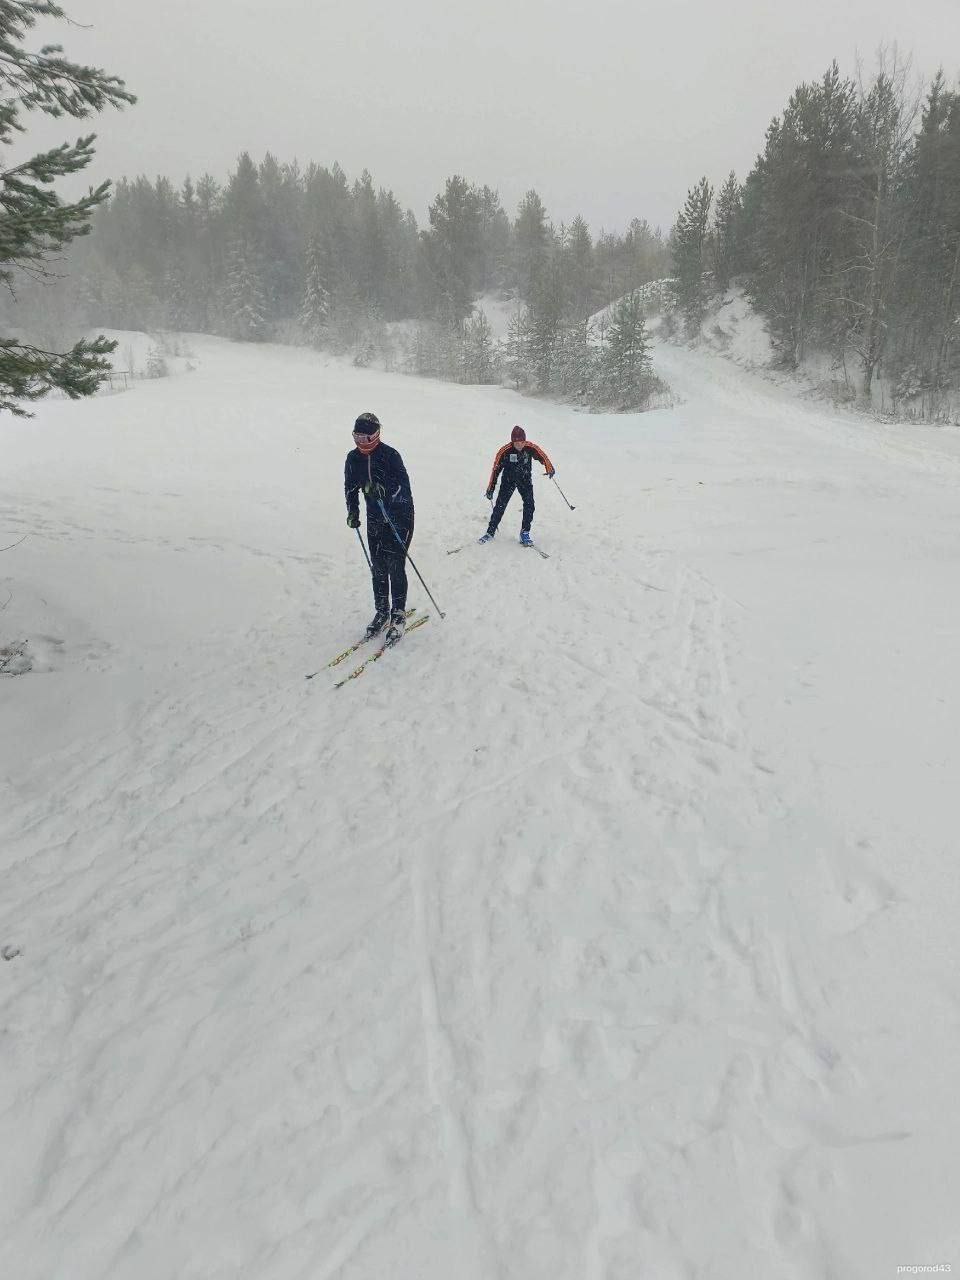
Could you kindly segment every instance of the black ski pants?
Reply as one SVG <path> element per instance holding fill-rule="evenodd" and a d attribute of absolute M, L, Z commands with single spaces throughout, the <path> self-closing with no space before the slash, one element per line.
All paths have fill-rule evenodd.
<path fill-rule="evenodd" d="M 520 493 L 523 504 L 521 531 L 530 531 L 535 508 L 532 477 L 518 478 L 506 471 L 501 478 L 499 490 L 489 523 L 487 532 L 492 536 L 496 531 L 508 504 L 515 490 Z"/>
<path fill-rule="evenodd" d="M 406 573 L 404 549 L 409 547 L 413 534 L 413 519 L 411 515 L 409 527 L 396 523 L 397 532 L 403 541 L 403 548 L 389 524 L 368 522 L 367 528 L 370 556 L 372 564 L 372 582 L 376 611 L 387 612 L 391 609 L 405 609 L 408 585 Z"/>

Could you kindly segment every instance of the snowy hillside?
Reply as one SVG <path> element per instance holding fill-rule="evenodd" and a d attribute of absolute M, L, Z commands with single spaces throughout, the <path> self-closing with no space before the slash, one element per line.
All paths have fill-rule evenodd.
<path fill-rule="evenodd" d="M 499 339 L 507 338 L 511 324 L 522 310 L 522 304 L 515 298 L 505 298 L 496 292 L 490 292 L 479 296 L 474 305 L 474 315 L 482 312 L 490 325 L 492 334 Z"/>
<path fill-rule="evenodd" d="M 764 378 L 797 395 L 828 402 L 849 412 L 867 412 L 875 418 L 908 422 L 930 420 L 932 410 L 919 394 L 912 398 L 881 370 L 873 382 L 869 404 L 865 406 L 858 392 L 862 377 L 855 357 L 851 353 L 845 363 L 840 362 L 829 352 L 808 344 L 802 363 L 794 370 L 786 370 L 779 359 L 766 321 L 753 305 L 742 288 L 733 285 L 711 301 L 702 325 L 699 339 L 693 344 L 687 343 L 679 331 L 673 340 L 680 345 L 692 345 L 702 351 L 719 354 L 746 369 L 763 372 Z M 936 408 L 937 421 L 953 427 L 960 423 L 960 404 L 955 396 L 945 393 Z M 651 332 L 661 333 L 660 319 L 656 318 L 650 324 Z"/>
<path fill-rule="evenodd" d="M 684 405 L 639 416 L 588 415 L 507 392 L 366 372 L 298 350 L 190 338 L 194 371 L 83 403 L 44 403 L 33 422 L 1 420 L 0 546 L 26 539 L 0 556 L 0 644 L 33 669 L 0 680 L 0 875 L 0 1274 L 23 1280 L 629 1280 L 874 1280 L 909 1264 L 960 1263 L 958 893 L 957 829 L 960 435 L 931 429 L 893 430 L 813 410 L 720 357 L 661 346 L 655 362 Z M 412 555 L 447 617 L 442 621 L 413 576 L 410 602 L 432 617 L 356 680 L 334 690 L 339 669 L 304 679 L 358 636 L 372 611 L 368 572 L 344 517 L 341 473 L 355 414 L 371 408 L 407 462 L 418 512 Z M 519 547 L 516 498 L 494 543 L 480 548 L 489 465 L 515 421 L 550 452 L 573 513 L 538 473 L 534 534 L 548 561 Z"/>
<path fill-rule="evenodd" d="M 747 368 L 766 368 L 775 362 L 775 354 L 767 326 L 763 318 L 754 308 L 742 289 L 732 286 L 714 304 L 703 326 L 703 340 L 708 346 Z"/>

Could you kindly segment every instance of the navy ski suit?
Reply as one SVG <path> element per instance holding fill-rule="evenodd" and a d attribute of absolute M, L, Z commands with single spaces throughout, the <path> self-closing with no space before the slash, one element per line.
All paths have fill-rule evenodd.
<path fill-rule="evenodd" d="M 344 488 L 348 515 L 359 520 L 359 496 L 362 492 L 366 501 L 367 532 L 372 568 L 372 578 L 375 607 L 379 613 L 405 609 L 407 592 L 404 549 L 409 547 L 414 532 L 414 507 L 409 479 L 399 451 L 381 442 L 366 456 L 356 447 L 346 456 Z M 403 549 L 379 505 L 381 500 L 403 543 Z"/>

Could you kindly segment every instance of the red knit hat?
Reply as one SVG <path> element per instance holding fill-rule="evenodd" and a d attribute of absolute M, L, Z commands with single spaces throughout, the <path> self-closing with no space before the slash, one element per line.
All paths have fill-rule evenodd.
<path fill-rule="evenodd" d="M 511 435 L 511 441 L 526 441 L 526 435 L 524 430 L 520 425 L 515 425 L 512 430 Z"/>

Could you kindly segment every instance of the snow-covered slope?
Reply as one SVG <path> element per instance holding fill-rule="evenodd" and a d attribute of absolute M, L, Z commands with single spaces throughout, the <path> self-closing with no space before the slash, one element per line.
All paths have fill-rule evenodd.
<path fill-rule="evenodd" d="M 31 535 L 0 558 L 0 643 L 26 645 L 36 669 L 0 682 L 0 949 L 0 1231 L 0 1273 L 24 1280 L 383 1280 L 588 1280 L 873 1277 L 960 1258 L 960 1173 L 956 790 L 960 449 L 943 431 L 894 432 L 814 413 L 720 358 L 662 347 L 656 367 L 686 397 L 682 408 L 636 416 L 583 415 L 495 388 L 468 388 L 364 372 L 299 351 L 192 339 L 197 371 L 92 402 L 44 404 L 34 422 L 2 421 L 1 545 Z M 433 616 L 358 680 L 334 691 L 335 671 L 303 679 L 357 635 L 372 610 L 366 566 L 344 519 L 341 478 L 353 417 L 372 408 L 409 466 L 418 510 L 413 556 L 448 617 L 442 622 L 414 578 L 410 601 Z M 521 549 L 512 508 L 495 543 L 478 548 L 489 462 L 515 420 L 550 451 L 575 512 L 540 478 L 534 531 L 549 561 Z"/>
<path fill-rule="evenodd" d="M 855 354 L 849 351 L 844 365 L 840 365 L 830 352 L 808 345 L 801 365 L 794 371 L 781 366 L 765 319 L 754 307 L 741 287 L 733 285 L 711 301 L 696 344 L 697 349 L 720 354 L 746 369 L 762 371 L 764 378 L 797 395 L 826 402 L 850 412 L 868 413 L 881 420 L 911 423 L 935 416 L 939 423 L 960 426 L 960 395 L 945 393 L 934 409 L 919 391 L 913 399 L 883 368 L 872 381 L 869 403 L 864 402 L 862 394 L 862 372 Z M 659 320 L 651 322 L 652 331 L 660 330 Z M 675 342 L 685 345 L 679 332 Z"/>
<path fill-rule="evenodd" d="M 150 334 L 144 332 L 106 329 L 97 329 L 89 335 L 101 334 L 118 344 L 110 359 L 113 370 L 126 374 L 131 379 L 173 375 L 193 370 L 193 336 L 166 332 Z"/>
<path fill-rule="evenodd" d="M 481 312 L 485 315 L 495 338 L 502 339 L 507 337 L 511 324 L 522 309 L 522 304 L 515 298 L 505 298 L 496 292 L 489 292 L 478 297 L 474 304 L 474 314 Z"/>
<path fill-rule="evenodd" d="M 775 355 L 768 328 L 763 318 L 754 308 L 742 289 L 732 286 L 714 305 L 703 326 L 703 341 L 737 363 L 749 368 L 764 368 L 774 363 Z"/>

